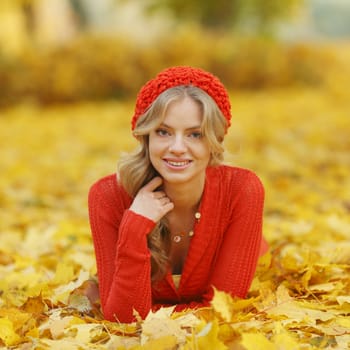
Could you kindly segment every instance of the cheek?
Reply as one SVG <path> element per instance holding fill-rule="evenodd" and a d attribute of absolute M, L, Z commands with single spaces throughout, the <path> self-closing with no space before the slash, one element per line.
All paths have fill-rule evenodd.
<path fill-rule="evenodd" d="M 202 159 L 207 161 L 209 164 L 209 162 L 211 158 L 211 152 L 209 147 L 207 144 L 203 145 L 201 151 L 200 150 L 201 156 Z"/>
<path fill-rule="evenodd" d="M 154 151 L 155 149 L 155 144 L 154 140 L 152 136 L 149 137 L 148 148 L 150 156 Z"/>
<path fill-rule="evenodd" d="M 162 148 L 159 142 L 155 142 L 151 139 L 150 138 L 149 145 L 149 156 L 152 163 L 153 163 L 153 161 L 160 157 L 162 152 Z"/>
<path fill-rule="evenodd" d="M 155 151 L 154 147 L 152 147 L 151 143 L 149 146 L 149 156 L 151 163 L 153 163 L 155 158 Z"/>

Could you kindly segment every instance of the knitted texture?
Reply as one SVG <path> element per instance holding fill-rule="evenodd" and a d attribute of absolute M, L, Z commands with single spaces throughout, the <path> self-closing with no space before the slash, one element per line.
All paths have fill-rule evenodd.
<path fill-rule="evenodd" d="M 147 109 L 152 103 L 161 93 L 170 88 L 181 85 L 188 85 L 195 86 L 201 89 L 211 96 L 223 114 L 227 121 L 227 129 L 231 123 L 231 107 L 228 94 L 224 86 L 218 78 L 210 73 L 198 68 L 195 68 L 187 66 L 169 67 L 168 68 L 159 73 L 155 78 L 147 82 L 141 89 L 137 97 L 134 115 L 132 119 L 132 131 L 135 128 L 138 118 L 145 113 Z"/>
<path fill-rule="evenodd" d="M 266 243 L 262 238 L 262 218 L 264 195 L 263 187 L 257 176 L 248 170 L 225 166 L 207 168 L 205 187 L 200 206 L 201 217 L 194 227 L 194 233 L 184 265 L 179 287 L 175 288 L 170 269 L 164 279 L 152 286 L 150 278 L 150 253 L 147 246 L 146 237 L 154 226 L 154 222 L 129 210 L 132 200 L 118 182 L 115 174 L 103 178 L 92 186 L 89 196 L 89 212 L 96 257 L 101 303 L 104 317 L 111 321 L 130 322 L 135 320 L 132 310 L 136 310 L 144 319 L 152 308 L 154 310 L 162 306 L 176 305 L 176 311 L 209 305 L 213 295 L 213 287 L 239 297 L 245 297 L 251 284 L 259 255 L 266 250 Z"/>

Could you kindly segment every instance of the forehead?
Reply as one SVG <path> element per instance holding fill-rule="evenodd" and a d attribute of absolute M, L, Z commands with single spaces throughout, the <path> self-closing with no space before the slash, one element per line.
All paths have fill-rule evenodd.
<path fill-rule="evenodd" d="M 162 123 L 169 127 L 176 128 L 191 128 L 200 127 L 202 123 L 203 116 L 202 110 L 199 103 L 188 97 L 170 102 L 168 106 L 165 111 L 164 116 Z"/>

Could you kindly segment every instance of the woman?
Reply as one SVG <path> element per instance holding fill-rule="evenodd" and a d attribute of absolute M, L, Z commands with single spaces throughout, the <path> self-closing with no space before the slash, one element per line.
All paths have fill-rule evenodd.
<path fill-rule="evenodd" d="M 259 256 L 266 251 L 266 244 L 262 237 L 262 220 L 264 193 L 263 187 L 256 175 L 249 170 L 222 165 L 224 148 L 223 141 L 231 120 L 230 104 L 227 92 L 217 77 L 198 68 L 186 67 L 173 67 L 165 70 L 147 83 L 138 94 L 132 125 L 133 134 L 141 145 L 136 151 L 120 161 L 118 173 L 103 178 L 93 185 L 89 194 L 89 214 L 96 256 L 101 304 L 105 319 L 132 322 L 135 318 L 134 309 L 143 319 L 149 312 L 163 306 L 176 305 L 175 311 L 209 305 L 214 293 L 213 287 L 239 297 L 245 297 L 250 286 Z"/>

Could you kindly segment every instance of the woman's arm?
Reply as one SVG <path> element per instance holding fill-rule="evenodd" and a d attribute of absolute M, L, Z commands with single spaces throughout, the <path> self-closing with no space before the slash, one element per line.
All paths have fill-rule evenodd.
<path fill-rule="evenodd" d="M 155 225 L 153 221 L 126 209 L 123 205 L 123 201 L 115 197 L 119 194 L 112 190 L 117 186 L 111 186 L 111 181 L 117 181 L 111 178 L 108 183 L 102 180 L 93 186 L 89 193 L 89 213 L 96 258 L 101 304 L 105 318 L 112 321 L 129 322 L 133 321 L 133 309 L 137 310 L 142 316 L 146 316 L 151 307 L 150 255 L 147 245 L 146 237 Z"/>
<path fill-rule="evenodd" d="M 164 192 L 155 190 L 162 182 L 161 178 L 157 177 L 153 179 L 140 190 L 132 202 L 125 199 L 126 195 L 124 190 L 118 186 L 114 177 L 110 177 L 97 182 L 89 191 L 89 214 L 95 250 L 99 283 L 101 304 L 105 319 L 116 320 L 120 322 L 130 322 L 134 320 L 133 311 L 136 310 L 143 319 L 152 307 L 151 286 L 151 255 L 147 245 L 147 235 L 151 232 L 155 225 L 168 211 L 172 209 L 173 205 L 166 196 Z"/>
<path fill-rule="evenodd" d="M 220 290 L 242 298 L 246 297 L 255 273 L 258 260 L 260 255 L 266 252 L 267 248 L 266 242 L 262 236 L 263 213 L 264 199 L 264 188 L 259 178 L 254 173 L 249 172 L 246 180 L 239 193 L 237 202 L 233 211 L 233 216 L 229 226 L 224 235 L 223 240 L 211 278 L 211 284 Z"/>

